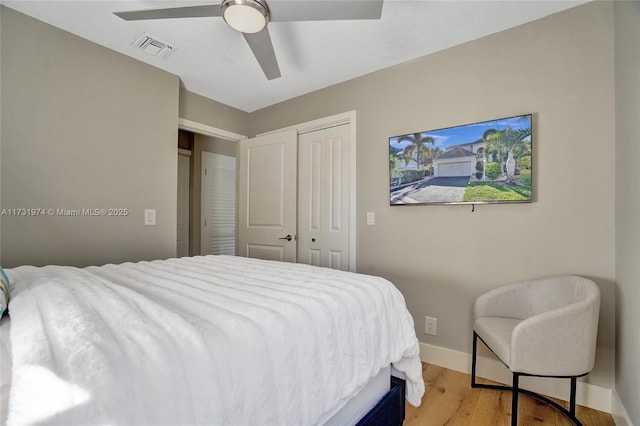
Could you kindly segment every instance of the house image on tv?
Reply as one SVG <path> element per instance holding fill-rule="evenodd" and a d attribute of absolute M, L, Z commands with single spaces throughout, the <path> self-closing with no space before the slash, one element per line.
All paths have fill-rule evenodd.
<path fill-rule="evenodd" d="M 481 139 L 473 142 L 450 146 L 446 148 L 444 153 L 438 157 L 433 159 L 433 177 L 469 177 L 474 176 L 476 172 L 482 173 L 484 168 L 483 159 L 483 154 L 485 146 L 485 142 Z"/>
<path fill-rule="evenodd" d="M 397 162 L 395 169 L 391 171 L 391 186 L 401 185 L 399 184 L 408 183 L 404 180 L 406 179 L 405 173 L 408 171 L 414 171 L 419 170 L 417 164 L 417 156 L 415 152 L 411 157 L 396 157 L 398 161 Z"/>

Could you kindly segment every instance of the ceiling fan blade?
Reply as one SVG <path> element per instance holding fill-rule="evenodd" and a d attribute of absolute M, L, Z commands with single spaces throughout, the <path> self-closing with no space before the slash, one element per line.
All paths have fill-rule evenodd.
<path fill-rule="evenodd" d="M 209 5 L 202 5 L 171 8 L 159 9 L 153 9 L 133 11 L 114 12 L 114 14 L 127 21 L 138 20 L 161 19 L 181 18 L 200 17 L 214 17 L 221 16 L 221 11 L 220 4 L 211 4 Z"/>
<path fill-rule="evenodd" d="M 380 19 L 382 14 L 383 0 L 359 0 L 355 1 L 339 0 L 304 0 L 306 1 L 285 0 L 281 1 L 275 0 L 269 3 L 270 17 L 271 22 L 303 21 L 326 20 L 351 20 Z"/>
<path fill-rule="evenodd" d="M 258 33 L 243 33 L 244 38 L 245 38 L 268 80 L 272 80 L 281 77 L 281 75 L 268 29 L 266 27 Z"/>

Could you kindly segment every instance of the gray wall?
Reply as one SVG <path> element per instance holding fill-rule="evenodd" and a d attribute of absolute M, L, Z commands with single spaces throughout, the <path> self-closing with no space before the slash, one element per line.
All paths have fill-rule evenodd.
<path fill-rule="evenodd" d="M 247 113 L 212 100 L 182 88 L 180 89 L 179 110 L 179 117 L 186 119 L 242 135 L 246 135 L 247 129 Z"/>
<path fill-rule="evenodd" d="M 378 72 L 252 113 L 249 121 L 250 135 L 350 110 L 357 110 L 357 264 L 360 272 L 386 276 L 402 290 L 415 321 L 418 338 L 423 342 L 470 353 L 473 300 L 485 290 L 516 280 L 565 273 L 580 274 L 594 279 L 604 291 L 599 338 L 598 371 L 587 380 L 612 388 L 615 302 L 614 215 L 614 98 L 613 11 L 610 3 L 596 2 Z M 474 214 L 469 206 L 388 206 L 388 140 L 390 136 L 533 112 L 534 116 L 534 204 L 476 206 Z M 426 336 L 423 327 L 425 315 L 438 317 L 438 337 Z M 366 226 L 366 211 L 376 212 L 376 226 Z"/>
<path fill-rule="evenodd" d="M 66 209 L 127 208 L 130 214 L 124 217 L 20 217 L 6 216 L 2 218 L 2 265 L 8 267 L 24 264 L 54 264 L 84 265 L 168 257 L 176 255 L 176 202 L 177 172 L 176 151 L 179 81 L 177 77 L 2 7 L 1 28 L 2 37 L 1 56 L 2 115 L 1 120 L 1 205 L 3 209 L 23 208 Z M 144 211 L 147 207 L 157 209 L 157 226 L 144 226 Z"/>
<path fill-rule="evenodd" d="M 618 285 L 617 289 L 616 366 L 616 391 L 625 407 L 633 424 L 640 425 L 640 406 L 637 401 L 640 388 L 640 313 L 638 307 L 640 296 L 640 224 L 637 220 L 640 216 L 640 127 L 640 53 L 638 49 L 640 45 L 640 2 L 615 1 L 614 5 L 615 13 L 615 46 L 616 146 L 616 276 Z"/>

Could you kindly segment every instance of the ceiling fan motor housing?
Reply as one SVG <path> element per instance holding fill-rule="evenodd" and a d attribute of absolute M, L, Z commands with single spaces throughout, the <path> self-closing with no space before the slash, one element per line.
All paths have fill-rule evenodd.
<path fill-rule="evenodd" d="M 262 30 L 267 24 L 269 20 L 269 10 L 266 4 L 263 0 L 224 0 L 221 4 L 221 13 L 225 21 L 234 29 L 243 33 L 256 33 Z"/>

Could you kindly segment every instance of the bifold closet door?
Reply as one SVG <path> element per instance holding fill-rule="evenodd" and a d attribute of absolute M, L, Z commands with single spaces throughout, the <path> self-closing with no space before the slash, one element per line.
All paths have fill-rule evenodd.
<path fill-rule="evenodd" d="M 349 142 L 350 128 L 347 124 L 299 135 L 298 209 L 298 262 L 344 270 L 349 270 L 349 249 L 350 193 L 350 149 Z"/>

